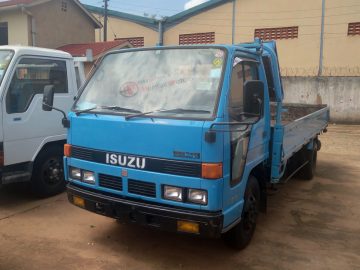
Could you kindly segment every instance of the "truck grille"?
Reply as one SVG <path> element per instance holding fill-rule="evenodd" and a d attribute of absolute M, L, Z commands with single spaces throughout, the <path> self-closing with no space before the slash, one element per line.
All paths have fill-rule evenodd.
<path fill-rule="evenodd" d="M 145 196 L 152 197 L 156 197 L 156 187 L 155 183 L 151 183 L 130 179 L 128 181 L 128 192 L 131 193 L 140 195 Z"/>
<path fill-rule="evenodd" d="M 112 176 L 104 174 L 99 174 L 98 178 L 99 180 L 99 186 L 106 188 L 112 189 L 120 191 L 124 190 L 123 189 L 122 178 L 120 177 Z"/>
<path fill-rule="evenodd" d="M 93 156 L 92 154 L 93 152 L 83 148 L 77 147 L 72 147 L 71 152 L 71 156 L 78 159 L 84 160 L 91 161 L 93 160 Z"/>
<path fill-rule="evenodd" d="M 201 163 L 199 162 L 163 159 L 151 157 L 145 157 L 134 155 L 130 155 L 137 158 L 146 158 L 146 167 L 141 170 L 168 174 L 185 176 L 192 177 L 201 177 Z M 104 151 L 73 146 L 72 149 L 71 157 L 74 158 L 98 163 L 107 164 L 106 159 L 106 155 L 108 152 Z"/>

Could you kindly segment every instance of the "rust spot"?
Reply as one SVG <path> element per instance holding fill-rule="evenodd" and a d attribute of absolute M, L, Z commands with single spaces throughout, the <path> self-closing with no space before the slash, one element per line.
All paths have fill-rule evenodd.
<path fill-rule="evenodd" d="M 318 93 L 316 99 L 316 104 L 320 105 L 321 103 L 322 105 L 322 99 L 320 95 Z"/>

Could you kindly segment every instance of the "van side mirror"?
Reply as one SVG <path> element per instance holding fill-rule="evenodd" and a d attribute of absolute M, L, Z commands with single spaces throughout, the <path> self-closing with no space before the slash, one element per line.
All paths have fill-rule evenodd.
<path fill-rule="evenodd" d="M 66 114 L 63 110 L 53 107 L 54 95 L 54 86 L 52 85 L 48 85 L 44 87 L 44 91 L 42 105 L 42 109 L 45 111 L 53 111 L 51 110 L 59 111 L 63 116 L 62 123 L 65 128 L 69 128 L 70 126 L 70 121 L 67 119 Z"/>
<path fill-rule="evenodd" d="M 43 100 L 42 105 L 42 109 L 45 111 L 52 111 L 53 107 L 54 95 L 54 86 L 52 85 L 46 85 L 44 88 Z"/>
<path fill-rule="evenodd" d="M 256 80 L 252 80 L 250 81 L 246 81 L 244 85 L 244 112 L 251 115 L 251 114 L 259 116 L 259 120 L 261 118 L 263 113 L 264 93 L 264 84 L 262 81 Z"/>

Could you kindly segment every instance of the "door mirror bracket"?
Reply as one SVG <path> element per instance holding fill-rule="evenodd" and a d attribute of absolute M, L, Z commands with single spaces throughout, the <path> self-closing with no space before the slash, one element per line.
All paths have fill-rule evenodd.
<path fill-rule="evenodd" d="M 62 124 L 64 128 L 69 128 L 70 126 L 70 121 L 67 119 L 66 114 L 64 111 L 55 107 L 53 107 L 54 95 L 54 85 L 48 85 L 44 87 L 44 91 L 42 105 L 42 109 L 45 111 L 50 111 L 55 110 L 63 114 Z"/>

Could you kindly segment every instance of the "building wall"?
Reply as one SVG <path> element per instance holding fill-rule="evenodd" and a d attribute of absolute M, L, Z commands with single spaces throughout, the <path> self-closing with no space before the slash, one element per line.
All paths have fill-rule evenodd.
<path fill-rule="evenodd" d="M 257 28 L 272 28 L 298 26 L 298 38 L 290 39 L 282 39 L 276 40 L 280 64 L 282 70 L 282 74 L 287 76 L 296 75 L 315 75 L 318 70 L 320 43 L 321 0 L 316 1 L 312 0 L 292 1 L 276 0 L 268 1 L 254 0 L 252 1 L 238 0 L 236 8 L 237 12 L 236 21 L 236 31 L 235 42 L 244 42 L 251 41 L 254 37 L 254 30 Z"/>
<path fill-rule="evenodd" d="M 340 76 L 345 75 L 356 76 L 360 76 L 360 35 L 352 36 L 347 36 L 348 28 L 348 23 L 353 22 L 360 22 L 360 2 L 357 0 L 326 0 L 325 34 L 326 32 L 324 47 L 324 75 L 333 76 Z"/>
<path fill-rule="evenodd" d="M 94 23 L 87 17 L 83 11 L 70 0 L 64 0 L 62 1 L 54 0 L 49 2 L 29 8 L 35 19 L 35 30 L 36 34 L 35 41 L 35 45 L 40 47 L 57 48 L 63 45 L 74 43 L 86 43 L 95 41 L 94 33 L 95 29 Z M 62 2 L 67 2 L 67 7 L 66 12 L 62 11 Z"/>
<path fill-rule="evenodd" d="M 231 43 L 232 23 L 232 3 L 227 3 L 194 16 L 168 29 L 164 34 L 164 45 L 179 45 L 179 35 L 184 34 L 198 33 L 207 32 L 215 32 L 215 43 L 220 44 Z"/>
<path fill-rule="evenodd" d="M 107 39 L 108 41 L 115 40 L 115 38 L 123 38 L 140 37 L 144 37 L 144 46 L 155 46 L 158 42 L 158 32 L 149 28 L 136 23 L 120 19 L 115 17 L 109 16 L 108 19 L 108 24 Z M 103 41 L 103 28 L 95 30 L 95 37 L 96 41 Z M 103 15 L 93 14 L 99 21 L 103 22 Z"/>
<path fill-rule="evenodd" d="M 306 0 L 298 1 L 293 1 L 275 0 L 269 1 L 255 0 L 251 1 L 239 0 L 236 3 L 235 34 L 234 43 L 247 42 L 254 40 L 254 30 L 257 28 L 269 28 L 295 26 L 299 26 L 299 38 L 284 40 L 277 40 L 278 51 L 280 58 L 280 63 L 284 73 L 290 73 L 297 71 L 302 73 L 317 72 L 319 59 L 319 48 L 321 5 L 321 1 Z M 215 32 L 215 43 L 232 43 L 232 13 L 233 5 L 231 2 L 201 13 L 177 25 L 165 32 L 165 44 L 178 44 L 179 34 L 205 32 Z M 296 12 L 284 12 L 291 10 L 301 10 Z M 310 8 L 315 10 L 301 11 Z"/>
<path fill-rule="evenodd" d="M 15 10 L 13 11 L 9 11 L 0 13 L 0 22 L 8 22 L 8 41 L 9 45 L 21 45 L 25 46 L 30 45 L 29 38 L 29 33 L 28 18 L 27 14 L 23 13 L 19 10 Z"/>
<path fill-rule="evenodd" d="M 276 0 L 269 1 L 257 0 L 237 0 L 236 5 L 235 36 L 235 43 L 252 41 L 254 37 L 254 29 L 259 28 L 270 28 L 299 26 L 298 38 L 292 39 L 278 39 L 277 44 L 282 74 L 286 76 L 317 76 L 319 68 L 320 46 L 321 12 L 322 11 L 321 0 L 306 0 L 298 1 Z M 360 36 L 347 36 L 348 22 L 360 22 L 360 6 L 357 0 L 326 0 L 323 70 L 325 76 L 360 76 Z M 215 32 L 215 43 L 232 43 L 232 3 L 227 3 L 210 10 L 202 12 L 167 30 L 164 35 L 164 45 L 178 44 L 180 34 L 208 32 Z"/>
<path fill-rule="evenodd" d="M 321 22 L 322 10 L 322 0 L 303 0 L 299 1 L 277 0 L 266 1 L 262 0 L 236 0 L 235 34 L 234 39 L 235 43 L 253 41 L 255 29 L 298 26 L 298 37 L 291 39 L 277 39 L 277 44 L 282 75 L 287 76 L 317 76 L 319 71 Z M 360 35 L 348 36 L 348 24 L 352 22 L 360 22 L 360 5 L 358 0 L 326 0 L 323 57 L 323 76 L 360 76 Z M 167 28 L 165 22 L 164 45 L 179 45 L 179 35 L 196 33 L 215 32 L 215 44 L 232 43 L 232 23 L 233 3 L 229 2 L 206 11 L 201 12 L 174 26 Z M 108 40 L 112 40 L 116 37 L 121 38 L 140 36 L 145 36 L 145 46 L 154 46 L 157 42 L 157 32 L 141 25 L 116 18 L 109 17 Z M 96 41 L 102 40 L 102 33 L 97 29 L 96 34 Z"/>
<path fill-rule="evenodd" d="M 341 123 L 360 124 L 360 77 L 283 77 L 282 82 L 283 82 L 285 97 L 285 102 L 292 103 L 317 104 L 327 104 L 330 108 L 330 121 L 337 123 Z"/>

